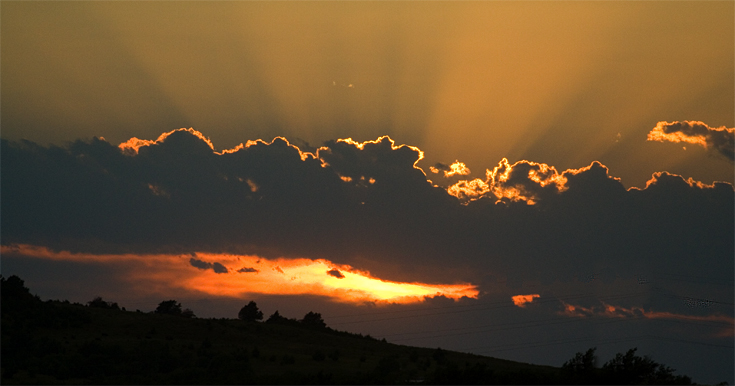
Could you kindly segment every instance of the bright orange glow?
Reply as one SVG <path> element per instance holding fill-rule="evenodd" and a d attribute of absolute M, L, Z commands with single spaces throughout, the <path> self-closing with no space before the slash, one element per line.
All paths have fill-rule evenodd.
<path fill-rule="evenodd" d="M 522 201 L 529 205 L 533 205 L 538 201 L 538 197 L 528 188 L 534 185 L 543 188 L 549 185 L 554 184 L 558 193 L 567 190 L 565 173 L 560 173 L 552 166 L 545 164 L 522 160 L 511 165 L 504 157 L 497 166 L 492 170 L 486 169 L 486 180 L 476 179 L 470 181 L 462 180 L 446 189 L 449 194 L 467 202 L 478 199 L 491 193 L 499 202 L 504 199 L 515 202 Z M 465 166 L 460 162 L 457 170 Z M 451 166 L 454 171 L 456 163 Z"/>
<path fill-rule="evenodd" d="M 458 161 L 455 161 L 454 163 L 450 165 L 450 170 L 448 171 L 444 171 L 444 176 L 448 178 L 454 175 L 467 175 L 471 173 L 470 169 L 463 163 Z"/>
<path fill-rule="evenodd" d="M 483 197 L 491 197 L 497 199 L 496 203 L 506 200 L 513 202 L 523 201 L 528 205 L 535 205 L 539 200 L 538 191 L 551 186 L 552 191 L 559 193 L 567 190 L 568 176 L 588 171 L 594 166 L 601 167 L 607 170 L 605 166 L 596 161 L 585 167 L 577 169 L 568 169 L 561 173 L 554 167 L 544 163 L 538 163 L 526 160 L 518 161 L 511 165 L 507 159 L 503 158 L 492 170 L 486 169 L 486 179 L 461 180 L 446 189 L 449 194 L 458 198 L 465 204 Z M 696 183 L 700 187 L 705 185 L 690 179 L 690 185 Z M 607 176 L 608 178 L 619 181 L 621 179 Z"/>
<path fill-rule="evenodd" d="M 457 183 L 448 187 L 447 192 L 451 195 L 456 197 L 462 200 L 466 200 L 470 201 L 475 200 L 487 194 L 490 190 L 489 185 L 484 181 L 478 178 L 470 181 L 464 180 L 458 181 Z"/>
<path fill-rule="evenodd" d="M 512 299 L 515 305 L 522 308 L 526 306 L 526 304 L 533 302 L 534 298 L 538 298 L 541 296 L 538 294 L 530 294 L 528 295 L 517 295 L 512 297 Z"/>
<path fill-rule="evenodd" d="M 418 283 L 406 283 L 386 281 L 373 277 L 367 272 L 357 270 L 347 265 L 337 265 L 326 260 L 294 259 L 283 258 L 268 260 L 257 256 L 204 253 L 177 255 L 139 255 L 135 254 L 103 255 L 51 251 L 44 247 L 19 245 L 15 246 L 2 246 L 0 250 L 3 254 L 12 253 L 30 257 L 68 261 L 114 263 L 133 263 L 125 278 L 134 284 L 144 284 L 146 288 L 181 288 L 217 296 L 242 297 L 248 294 L 303 295 L 318 295 L 328 297 L 335 301 L 352 303 L 379 302 L 404 304 L 419 302 L 428 297 L 443 296 L 456 300 L 462 297 L 477 298 L 478 292 L 472 284 L 437 285 Z M 208 264 L 219 263 L 227 269 L 227 273 L 216 273 L 211 269 L 201 269 L 191 265 L 192 258 Z"/>

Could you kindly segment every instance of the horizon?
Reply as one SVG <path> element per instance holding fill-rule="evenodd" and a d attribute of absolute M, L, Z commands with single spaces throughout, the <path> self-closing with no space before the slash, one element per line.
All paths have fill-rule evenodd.
<path fill-rule="evenodd" d="M 633 347 L 701 383 L 735 382 L 735 261 L 735 4 L 728 2 L 479 2 L 73 3 L 3 2 L 1 75 L 2 147 L 2 275 L 19 275 L 41 298 L 85 303 L 97 296 L 131 310 L 151 311 L 161 300 L 174 299 L 200 317 L 236 317 L 238 308 L 255 300 L 266 317 L 276 311 L 289 318 L 320 311 L 328 326 L 397 343 L 446 349 L 554 366 L 593 346 L 601 359 Z"/>

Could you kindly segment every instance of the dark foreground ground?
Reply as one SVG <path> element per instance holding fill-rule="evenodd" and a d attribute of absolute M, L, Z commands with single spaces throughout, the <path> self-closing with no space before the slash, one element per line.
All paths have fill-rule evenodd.
<path fill-rule="evenodd" d="M 202 319 L 157 313 L 130 312 L 114 308 L 96 307 L 57 301 L 42 301 L 30 293 L 18 277 L 2 279 L 2 384 L 384 384 L 512 384 L 633 383 L 688 384 L 689 377 L 674 376 L 666 367 L 636 356 L 620 357 L 618 372 L 589 365 L 591 352 L 572 359 L 562 368 L 535 365 L 451 351 L 397 345 L 356 334 L 336 331 L 322 325 L 311 325 L 288 319 L 266 322 L 248 322 L 237 319 Z"/>

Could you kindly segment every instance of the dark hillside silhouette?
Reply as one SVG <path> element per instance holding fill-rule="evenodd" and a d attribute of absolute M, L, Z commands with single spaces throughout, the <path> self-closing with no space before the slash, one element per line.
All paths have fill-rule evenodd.
<path fill-rule="evenodd" d="M 187 314 L 175 300 L 162 301 L 153 313 L 127 312 L 98 297 L 84 305 L 58 301 L 43 301 L 28 290 L 20 278 L 12 276 L 7 279 L 0 277 L 2 284 L 2 366 L 0 382 L 4 384 L 57 384 L 61 383 L 124 384 L 382 384 L 409 383 L 446 384 L 691 384 L 690 377 L 673 374 L 674 370 L 645 357 L 636 356 L 636 348 L 617 355 L 600 368 L 593 348 L 572 358 L 560 368 L 527 364 L 446 350 L 395 345 L 366 336 L 335 330 L 327 327 L 319 313 L 309 312 L 300 320 L 285 317 L 276 312 L 263 324 L 256 321 L 263 318 L 254 301 L 244 307 L 249 324 L 237 319 L 203 319 L 168 316 Z"/>

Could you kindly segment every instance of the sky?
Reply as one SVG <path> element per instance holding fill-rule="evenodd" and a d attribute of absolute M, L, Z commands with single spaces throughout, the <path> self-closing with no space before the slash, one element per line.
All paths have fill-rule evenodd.
<path fill-rule="evenodd" d="M 321 312 L 330 327 L 379 336 L 396 343 L 450 349 L 554 366 L 595 345 L 603 362 L 632 347 L 702 382 L 734 382 L 734 274 L 735 3 L 726 2 L 11 2 L 0 7 L 1 274 L 19 274 L 40 297 L 85 302 L 97 295 L 131 309 L 152 310 L 159 301 L 174 297 L 201 317 L 234 317 L 241 306 L 254 299 L 267 316 L 276 311 L 295 319 L 310 311 Z"/>

